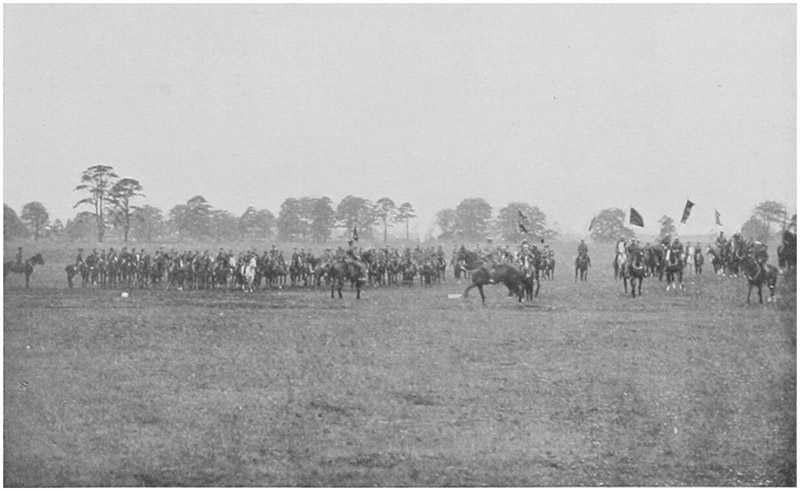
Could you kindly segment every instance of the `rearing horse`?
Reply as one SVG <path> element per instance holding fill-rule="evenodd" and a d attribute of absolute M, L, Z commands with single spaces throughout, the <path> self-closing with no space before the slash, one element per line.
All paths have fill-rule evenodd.
<path fill-rule="evenodd" d="M 29 279 L 33 272 L 35 265 L 44 265 L 44 260 L 41 254 L 37 252 L 37 254 L 26 260 L 21 264 L 14 261 L 9 261 L 4 263 L 4 279 L 11 272 L 17 273 L 25 275 L 26 284 L 25 287 L 29 288 Z"/>

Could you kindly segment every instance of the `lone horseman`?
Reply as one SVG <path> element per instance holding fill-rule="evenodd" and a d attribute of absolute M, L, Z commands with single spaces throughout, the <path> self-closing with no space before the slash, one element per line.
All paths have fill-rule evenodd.
<path fill-rule="evenodd" d="M 76 257 L 75 264 L 76 269 L 80 270 L 84 263 L 83 254 L 83 249 L 79 247 L 78 252 L 78 253 Z"/>
<path fill-rule="evenodd" d="M 591 266 L 591 262 L 590 258 L 588 254 L 588 245 L 586 245 L 584 239 L 581 239 L 580 243 L 578 246 L 577 250 L 578 254 L 578 257 L 585 257 L 588 265 Z"/>

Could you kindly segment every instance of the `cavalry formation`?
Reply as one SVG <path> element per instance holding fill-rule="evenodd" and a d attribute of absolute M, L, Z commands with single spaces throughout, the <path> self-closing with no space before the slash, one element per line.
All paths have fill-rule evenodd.
<path fill-rule="evenodd" d="M 263 288 L 306 287 L 311 288 L 331 287 L 331 298 L 337 292 L 340 299 L 344 285 L 350 282 L 358 299 L 363 286 L 416 285 L 429 286 L 444 281 L 448 264 L 457 280 L 463 276 L 470 282 L 463 294 L 465 298 L 473 288 L 477 288 L 485 304 L 484 285 L 502 284 L 521 302 L 538 296 L 542 279 L 553 279 L 556 265 L 553 251 L 546 245 L 541 249 L 524 241 L 517 251 L 502 247 L 483 251 L 478 244 L 472 251 L 463 245 L 453 249 L 449 263 L 441 247 L 393 249 L 381 248 L 354 249 L 351 240 L 349 249 L 326 250 L 317 255 L 309 251 L 295 249 L 289 257 L 275 247 L 258 255 L 254 249 L 237 253 L 220 249 L 217 255 L 196 251 L 165 251 L 161 247 L 152 255 L 143 250 L 93 250 L 84 258 L 80 248 L 75 263 L 65 266 L 68 286 L 74 288 L 74 277 L 80 277 L 82 287 L 97 286 L 104 288 L 147 288 L 252 291 Z M 629 243 L 621 239 L 616 245 L 612 264 L 615 279 L 622 279 L 624 291 L 634 296 L 641 295 L 644 279 L 650 277 L 666 280 L 667 289 L 683 289 L 683 274 L 688 265 L 690 274 L 703 274 L 704 254 L 699 243 L 683 245 L 679 240 L 666 237 L 659 243 L 641 245 L 634 239 Z M 706 249 L 715 273 L 721 275 L 747 278 L 749 303 L 753 288 L 757 290 L 759 301 L 763 303 L 762 289 L 765 284 L 769 291 L 768 302 L 773 300 L 779 269 L 768 263 L 767 245 L 736 235 L 728 241 L 721 232 L 714 245 Z M 796 265 L 796 231 L 785 230 L 778 251 L 779 268 L 795 270 Z M 21 247 L 15 260 L 4 263 L 4 277 L 11 272 L 25 274 L 27 288 L 35 266 L 45 264 L 42 255 L 37 254 L 23 261 Z M 575 260 L 575 280 L 587 281 L 590 262 L 587 245 L 581 240 Z"/>

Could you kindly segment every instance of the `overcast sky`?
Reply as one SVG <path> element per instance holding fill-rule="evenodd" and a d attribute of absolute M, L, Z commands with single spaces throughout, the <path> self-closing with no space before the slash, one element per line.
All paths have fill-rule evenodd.
<path fill-rule="evenodd" d="M 4 139 L 3 200 L 19 213 L 25 202 L 42 201 L 54 220 L 74 217 L 73 205 L 85 195 L 73 191 L 84 168 L 100 163 L 113 166 L 119 175 L 140 180 L 150 203 L 164 211 L 202 194 L 212 206 L 239 215 L 250 205 L 277 213 L 286 197 L 330 197 L 336 206 L 348 193 L 375 201 L 387 195 L 398 204 L 409 200 L 420 216 L 415 225 L 422 236 L 431 228 L 437 210 L 456 207 L 464 198 L 483 197 L 498 211 L 513 200 L 537 206 L 565 232 L 585 233 L 592 216 L 607 207 L 636 208 L 647 223 L 643 233 L 658 233 L 657 219 L 666 214 L 678 221 L 687 197 L 697 204 L 681 233 L 705 233 L 714 229 L 714 208 L 720 211 L 725 231 L 736 231 L 759 202 L 775 199 L 796 213 L 797 190 L 796 5 L 640 4 L 301 5 L 170 5 L 4 4 Z"/>

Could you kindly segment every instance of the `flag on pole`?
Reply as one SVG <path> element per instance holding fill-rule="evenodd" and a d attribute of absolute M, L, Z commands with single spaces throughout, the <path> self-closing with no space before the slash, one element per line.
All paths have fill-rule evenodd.
<path fill-rule="evenodd" d="M 521 221 L 523 221 L 523 222 L 528 220 L 528 218 L 522 211 L 518 209 L 518 215 Z"/>
<path fill-rule="evenodd" d="M 629 217 L 629 223 L 640 227 L 644 227 L 644 222 L 642 217 L 638 211 L 631 207 Z"/>
<path fill-rule="evenodd" d="M 694 203 L 687 199 L 687 201 L 684 209 L 682 214 L 681 223 L 686 223 L 686 222 L 690 215 L 691 210 L 694 205 Z"/>
<path fill-rule="evenodd" d="M 589 228 L 588 230 L 591 231 L 595 223 L 597 216 L 594 216 L 590 223 Z"/>
<path fill-rule="evenodd" d="M 519 223 L 519 228 L 521 232 L 527 234 L 528 232 L 527 228 L 521 223 Z"/>
<path fill-rule="evenodd" d="M 352 238 L 355 241 L 359 241 L 357 229 L 355 225 L 354 224 Z"/>
<path fill-rule="evenodd" d="M 715 208 L 715 221 L 716 225 L 721 226 L 722 226 L 722 224 L 720 218 L 720 214 Z"/>

